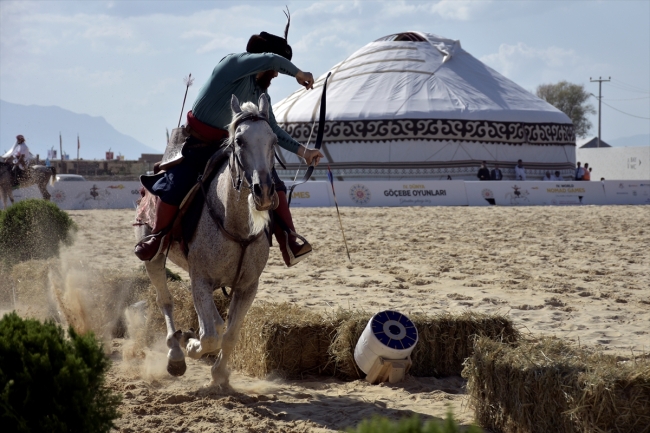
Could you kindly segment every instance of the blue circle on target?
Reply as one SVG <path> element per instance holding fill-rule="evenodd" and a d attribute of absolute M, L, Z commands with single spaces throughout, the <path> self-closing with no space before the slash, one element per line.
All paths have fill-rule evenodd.
<path fill-rule="evenodd" d="M 395 311 L 388 310 L 377 313 L 373 318 L 371 324 L 372 332 L 381 343 L 389 348 L 401 350 L 410 348 L 416 344 L 418 337 L 418 333 L 415 326 L 407 316 Z"/>

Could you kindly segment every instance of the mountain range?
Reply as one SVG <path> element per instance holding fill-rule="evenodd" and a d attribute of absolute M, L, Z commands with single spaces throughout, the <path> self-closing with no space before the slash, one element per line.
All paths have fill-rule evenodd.
<path fill-rule="evenodd" d="M 77 154 L 77 133 L 80 140 L 80 159 L 104 159 L 106 151 L 111 150 L 115 156 L 121 154 L 128 160 L 138 159 L 142 153 L 161 153 L 160 151 L 145 145 L 134 138 L 118 131 L 106 121 L 103 117 L 99 117 L 75 113 L 56 106 L 21 105 L 0 100 L 0 155 L 12 147 L 16 140 L 16 135 L 20 134 L 24 136 L 31 153 L 40 155 L 41 159 L 45 159 L 47 155 L 47 150 L 53 148 L 57 151 L 57 158 L 60 158 L 59 143 L 59 134 L 61 134 L 64 152 L 70 155 L 70 159 L 75 159 Z"/>

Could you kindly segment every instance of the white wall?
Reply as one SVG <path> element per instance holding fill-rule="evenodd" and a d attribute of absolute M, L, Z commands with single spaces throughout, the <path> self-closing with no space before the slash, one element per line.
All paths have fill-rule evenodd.
<path fill-rule="evenodd" d="M 335 181 L 336 198 L 339 206 L 361 207 L 428 206 L 482 206 L 591 205 L 618 204 L 623 205 L 650 204 L 650 176 L 645 181 L 623 180 L 582 182 L 578 181 L 547 182 L 539 181 L 464 181 L 460 180 L 442 181 Z M 52 195 L 52 201 L 64 210 L 91 209 L 134 209 L 139 198 L 140 182 L 87 182 L 59 182 L 47 188 Z M 330 183 L 321 181 L 310 181 L 297 187 L 293 194 L 291 207 L 329 207 L 335 204 Z M 15 200 L 41 197 L 35 186 L 14 191 Z"/>
<path fill-rule="evenodd" d="M 607 180 L 645 180 L 650 179 L 650 146 L 645 146 L 641 147 L 621 147 L 576 149 L 576 161 L 580 161 L 582 164 L 587 163 L 593 168 L 591 175 L 592 181 L 599 180 L 604 177 Z"/>

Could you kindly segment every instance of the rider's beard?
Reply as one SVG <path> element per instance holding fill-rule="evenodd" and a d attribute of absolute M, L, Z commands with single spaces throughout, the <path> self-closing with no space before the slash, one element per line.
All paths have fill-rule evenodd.
<path fill-rule="evenodd" d="M 270 85 L 272 80 L 275 76 L 275 71 L 271 70 L 269 71 L 265 71 L 260 77 L 256 78 L 256 82 L 259 87 L 264 90 L 268 89 Z"/>

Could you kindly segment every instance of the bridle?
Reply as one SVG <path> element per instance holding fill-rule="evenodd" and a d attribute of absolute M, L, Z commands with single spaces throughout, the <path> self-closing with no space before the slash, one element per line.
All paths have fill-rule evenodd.
<path fill-rule="evenodd" d="M 210 205 L 205 187 L 205 183 L 201 179 L 199 182 L 204 198 L 204 202 L 209 214 L 223 235 L 228 239 L 240 245 L 241 249 L 241 253 L 239 258 L 234 281 L 231 287 L 235 287 L 241 277 L 241 271 L 246 250 L 249 246 L 260 238 L 266 231 L 261 231 L 257 234 L 246 238 L 241 238 L 228 232 L 225 228 L 221 219 Z M 235 148 L 235 141 L 233 137 L 225 148 L 231 147 L 231 155 L 229 161 L 229 167 L 231 180 L 233 188 L 241 195 L 241 189 L 244 178 L 247 184 L 246 188 L 252 191 L 252 175 L 249 181 L 244 167 Z M 264 121 L 269 123 L 267 117 L 249 113 L 236 120 L 232 129 L 236 131 L 237 127 L 244 122 L 249 121 Z M 237 171 L 237 179 L 236 183 L 232 171 L 234 166 Z M 226 297 L 230 296 L 227 292 L 225 287 L 220 287 Z"/>
<path fill-rule="evenodd" d="M 229 167 L 232 185 L 234 189 L 241 193 L 241 189 L 244 179 L 248 185 L 244 185 L 247 189 L 252 190 L 252 176 L 248 176 L 239 156 L 235 148 L 235 141 L 233 137 L 225 148 L 231 147 L 231 156 L 229 162 Z M 257 121 L 263 121 L 270 125 L 268 118 L 263 116 L 252 113 L 248 113 L 236 120 L 232 128 L 235 132 L 241 124 L 248 121 L 256 122 Z M 233 175 L 233 167 L 236 171 L 236 181 Z"/>

